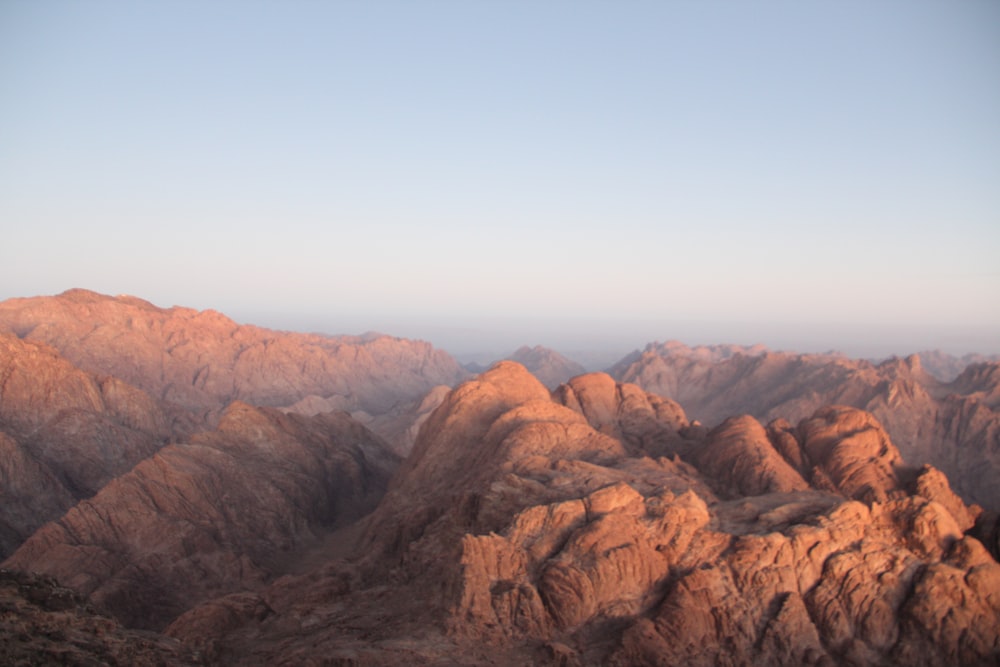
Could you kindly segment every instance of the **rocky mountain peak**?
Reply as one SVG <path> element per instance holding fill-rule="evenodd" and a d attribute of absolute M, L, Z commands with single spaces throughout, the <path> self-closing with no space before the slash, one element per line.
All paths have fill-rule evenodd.
<path fill-rule="evenodd" d="M 250 665 L 342 664 L 760 665 L 994 664 L 1000 654 L 1000 519 L 956 494 L 945 471 L 905 453 L 921 451 L 926 433 L 942 433 L 987 455 L 995 438 L 991 367 L 973 368 L 949 386 L 925 376 L 916 357 L 877 364 L 839 357 L 662 344 L 631 358 L 622 374 L 579 374 L 551 389 L 522 364 L 505 360 L 452 388 L 432 379 L 450 373 L 448 360 L 426 344 L 383 336 L 331 337 L 287 334 L 237 325 L 221 315 L 81 292 L 49 300 L 0 303 L 0 538 L 18 547 L 3 566 L 38 571 L 55 580 L 0 573 L 0 645 L 13 656 L 82 656 L 81 645 L 102 659 L 122 660 L 121 643 L 141 640 L 113 623 L 96 624 L 84 604 L 102 608 L 126 625 L 149 629 L 134 659 Z M 77 487 L 143 442 L 151 449 L 80 499 Z M 416 437 L 404 463 L 366 425 Z M 54 499 L 48 524 L 30 527 L 21 520 Z M 991 478 L 987 457 L 967 476 L 984 488 Z M 708 428 L 688 418 L 687 408 L 722 415 Z"/>
<path fill-rule="evenodd" d="M 587 371 L 582 365 L 565 357 L 554 350 L 540 346 L 531 347 L 523 346 L 514 352 L 508 359 L 520 363 L 525 367 L 548 388 L 553 389 L 575 376 L 583 374 Z"/>
<path fill-rule="evenodd" d="M 905 458 L 915 465 L 930 464 L 944 471 L 963 498 L 991 507 L 1000 507 L 1000 493 L 990 480 L 1000 468 L 1000 459 L 993 455 L 1000 432 L 1000 373 L 989 370 L 1000 365 L 971 365 L 955 380 L 947 385 L 928 372 L 921 356 L 894 358 L 878 363 L 835 355 L 765 353 L 753 356 L 737 353 L 720 360 L 707 360 L 684 354 L 680 346 L 650 344 L 641 355 L 630 355 L 610 370 L 618 381 L 637 384 L 644 390 L 677 401 L 691 418 L 713 426 L 734 415 L 749 414 L 765 423 L 781 417 L 794 424 L 828 405 L 848 405 L 874 415 Z"/>

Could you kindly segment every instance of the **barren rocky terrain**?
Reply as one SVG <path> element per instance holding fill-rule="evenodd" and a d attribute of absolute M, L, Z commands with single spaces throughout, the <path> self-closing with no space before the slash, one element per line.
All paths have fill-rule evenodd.
<path fill-rule="evenodd" d="M 1000 355 L 967 354 L 959 356 L 947 354 L 939 350 L 925 350 L 918 353 L 924 368 L 936 378 L 945 382 L 951 382 L 956 378 L 969 366 L 973 364 L 988 364 L 1000 362 Z"/>
<path fill-rule="evenodd" d="M 568 362 L 539 347 L 520 351 L 544 379 L 507 360 L 471 379 L 451 358 L 425 344 L 382 336 L 332 339 L 239 326 L 222 316 L 73 290 L 58 297 L 0 302 L 0 532 L 6 557 L 0 572 L 0 648 L 13 664 L 430 665 L 997 665 L 1000 660 L 1000 518 L 988 502 L 996 452 L 1000 373 L 996 364 L 973 364 L 949 383 L 934 379 L 915 357 L 875 364 L 840 357 L 773 353 L 762 348 L 651 346 L 609 373 L 572 374 Z"/>
<path fill-rule="evenodd" d="M 176 433 L 187 432 L 190 420 L 170 418 L 160 404 L 142 391 L 114 377 L 95 375 L 76 368 L 50 347 L 0 331 L 0 485 L 4 500 L 0 513 L 0 554 L 6 555 L 46 521 L 57 518 L 77 501 L 93 495 L 107 483 L 159 449 Z"/>
<path fill-rule="evenodd" d="M 624 359 L 609 371 L 614 377 L 679 402 L 692 418 L 713 426 L 732 415 L 749 414 L 765 422 L 780 417 L 796 423 L 824 405 L 843 404 L 867 410 L 877 417 L 908 461 L 931 464 L 946 473 L 958 492 L 969 501 L 1000 509 L 1000 488 L 994 483 L 1000 471 L 1000 362 L 972 363 L 951 382 L 940 381 L 925 370 L 918 355 L 876 363 L 833 355 L 810 355 L 767 351 L 761 348 L 743 351 L 724 345 L 720 349 L 690 348 L 678 343 L 654 344 Z"/>
<path fill-rule="evenodd" d="M 0 488 L 5 496 L 0 512 L 0 556 L 5 556 L 45 522 L 58 518 L 76 502 L 89 497 L 170 442 L 183 442 L 201 430 L 212 430 L 235 400 L 309 415 L 345 410 L 384 437 L 395 452 L 404 455 L 412 444 L 416 423 L 433 408 L 445 389 L 468 375 L 451 357 L 427 344 L 384 336 L 332 337 L 276 332 L 235 323 L 220 314 L 180 308 L 163 309 L 131 296 L 114 298 L 82 290 L 72 290 L 59 296 L 9 300 L 0 303 Z"/>
<path fill-rule="evenodd" d="M 575 377 L 583 374 L 587 371 L 582 365 L 549 348 L 538 346 L 530 347 L 524 346 L 519 348 L 513 353 L 507 359 L 521 364 L 548 388 L 553 389 Z"/>
<path fill-rule="evenodd" d="M 233 400 L 269 407 L 291 406 L 303 401 L 321 403 L 326 410 L 358 411 L 371 415 L 388 413 L 401 402 L 420 400 L 433 386 L 454 384 L 469 375 L 448 355 L 427 343 L 374 334 L 363 336 L 326 336 L 275 331 L 236 323 L 220 313 L 177 307 L 162 309 L 135 297 L 110 297 L 83 290 L 71 290 L 55 297 L 12 299 L 0 303 L 0 325 L 26 341 L 46 343 L 77 368 L 89 373 L 114 377 L 140 389 L 169 406 L 175 406 L 203 416 L 208 424 Z"/>
<path fill-rule="evenodd" d="M 690 425 L 677 405 L 600 374 L 579 377 L 553 395 L 517 364 L 504 363 L 455 390 L 431 417 L 378 509 L 367 518 L 353 558 L 333 560 L 307 574 L 283 578 L 249 596 L 229 596 L 196 607 L 170 625 L 167 632 L 223 662 L 247 664 L 300 664 L 318 656 L 355 664 L 791 664 L 995 664 L 1000 653 L 1000 565 L 977 538 L 967 535 L 978 515 L 952 492 L 945 477 L 932 467 L 908 468 L 874 416 L 850 407 L 826 408 L 794 427 L 784 421 L 765 426 L 749 418 L 733 419 L 711 433 Z"/>
<path fill-rule="evenodd" d="M 0 654 L 5 665 L 70 665 L 103 666 L 156 665 L 160 667 L 191 667 L 205 664 L 201 657 L 178 641 L 158 634 L 124 628 L 118 621 L 97 611 L 94 606 L 76 592 L 62 586 L 54 579 L 0 568 Z"/>
<path fill-rule="evenodd" d="M 290 558 L 330 530 L 351 523 L 372 510 L 384 493 L 389 476 L 399 462 L 382 441 L 342 412 L 307 418 L 236 402 L 227 409 L 216 431 L 199 434 L 186 443 L 169 445 L 32 535 L 7 561 L 7 567 L 49 574 L 106 608 L 131 627 L 158 629 L 196 601 L 259 585 L 281 572 Z"/>

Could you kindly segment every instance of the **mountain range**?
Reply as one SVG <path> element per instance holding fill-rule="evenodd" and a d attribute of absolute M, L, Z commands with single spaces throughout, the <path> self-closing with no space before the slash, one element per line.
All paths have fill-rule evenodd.
<path fill-rule="evenodd" d="M 972 363 L 951 382 L 943 382 L 925 370 L 918 355 L 875 362 L 851 359 L 835 354 L 818 355 L 772 352 L 765 349 L 691 348 L 677 343 L 650 344 L 642 351 L 631 354 L 608 371 L 615 377 L 680 402 L 691 417 L 713 425 L 733 414 L 749 414 L 766 422 L 779 417 L 796 423 L 824 405 L 843 404 L 869 411 L 878 418 L 908 461 L 933 464 L 947 474 L 964 499 L 1000 509 L 1000 490 L 994 482 L 1000 469 L 1000 395 L 997 391 L 1000 362 Z"/>
<path fill-rule="evenodd" d="M 1000 363 L 973 359 L 956 375 L 935 377 L 916 356 L 879 362 L 738 347 L 650 343 L 603 373 L 589 373 L 552 350 L 526 347 L 476 375 L 430 344 L 377 334 L 333 337 L 273 331 L 236 323 L 217 312 L 156 307 L 140 299 L 75 290 L 56 296 L 0 302 L 0 594 L 0 651 L 17 663 L 228 665 L 374 664 L 729 665 L 984 665 L 1000 663 L 1000 497 L 990 484 L 1000 468 Z"/>

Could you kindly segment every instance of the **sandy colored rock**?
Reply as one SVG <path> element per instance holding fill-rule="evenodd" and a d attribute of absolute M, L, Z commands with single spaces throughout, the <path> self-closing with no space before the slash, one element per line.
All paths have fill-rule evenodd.
<path fill-rule="evenodd" d="M 596 430 L 616 438 L 628 445 L 652 456 L 671 454 L 684 449 L 683 439 L 677 435 L 690 425 L 682 408 L 675 402 L 646 392 L 635 385 L 617 383 L 608 375 L 600 372 L 576 377 L 553 392 L 555 400 L 584 415 L 591 426 Z"/>
<path fill-rule="evenodd" d="M 800 423 L 798 428 L 804 452 L 815 465 L 821 468 L 825 476 L 845 495 L 870 502 L 883 501 L 903 490 L 897 472 L 903 463 L 902 458 L 886 432 L 872 415 L 858 409 L 841 406 L 834 406 L 819 410 L 814 416 Z"/>

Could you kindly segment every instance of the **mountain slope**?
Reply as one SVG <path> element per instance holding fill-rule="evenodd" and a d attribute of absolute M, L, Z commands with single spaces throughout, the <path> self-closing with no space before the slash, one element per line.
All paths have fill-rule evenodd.
<path fill-rule="evenodd" d="M 162 667 L 191 667 L 205 663 L 175 640 L 124 628 L 112 619 L 101 615 L 79 595 L 61 586 L 50 578 L 4 570 L 0 570 L 0 645 L 0 654 L 7 665 L 156 665 Z"/>
<path fill-rule="evenodd" d="M 358 663 L 652 665 L 675 664 L 991 664 L 1000 658 L 1000 567 L 979 541 L 964 534 L 976 518 L 934 468 L 907 468 L 880 424 L 868 413 L 844 406 L 822 409 L 796 427 L 778 421 L 765 428 L 748 417 L 732 420 L 710 433 L 689 424 L 677 405 L 597 374 L 579 378 L 552 395 L 519 365 L 504 362 L 453 391 L 426 422 L 410 459 L 403 465 L 378 509 L 367 519 L 356 557 L 276 582 L 253 599 L 229 596 L 193 609 L 172 624 L 167 633 L 213 651 L 218 662 L 238 664 L 300 664 L 316 657 Z"/>
<path fill-rule="evenodd" d="M 951 382 L 965 371 L 970 365 L 974 364 L 1000 362 L 1000 355 L 967 354 L 960 356 L 951 355 L 938 350 L 925 350 L 918 353 L 924 368 L 936 378 L 944 382 Z"/>
<path fill-rule="evenodd" d="M 50 300 L 17 300 L 1 303 L 0 474 L 16 520 L 98 491 L 31 535 L 4 566 L 45 572 L 133 627 L 162 629 L 173 641 L 147 634 L 153 645 L 83 615 L 49 616 L 13 597 L 5 612 L 11 628 L 39 627 L 94 647 L 95 656 L 121 647 L 118 638 L 167 657 L 237 665 L 362 664 L 744 665 L 995 664 L 1000 658 L 1000 576 L 997 514 L 967 505 L 923 455 L 935 453 L 987 493 L 1000 371 L 988 364 L 972 366 L 952 383 L 937 382 L 913 358 L 873 364 L 830 355 L 787 355 L 746 348 L 649 348 L 616 371 L 681 395 L 712 429 L 691 420 L 676 400 L 602 373 L 579 375 L 551 391 L 520 364 L 505 361 L 451 390 L 430 383 L 440 367 L 431 348 L 382 337 L 334 340 L 240 327 L 220 316 L 75 291 Z M 347 414 L 329 409 L 344 408 L 399 435 L 423 419 L 408 458 L 400 463 L 385 443 Z M 10 646 L 36 656 L 72 649 L 15 636 Z M 134 452 L 141 460 L 101 480 L 117 451 Z M 262 408 L 233 398 L 238 394 L 276 405 Z M 10 520 L 0 528 L 12 534 L 28 525 Z"/>
<path fill-rule="evenodd" d="M 217 313 L 178 308 L 162 309 L 134 297 L 110 297 L 73 289 L 59 296 L 8 300 L 0 303 L 0 546 L 0 559 L 8 555 L 41 525 L 60 516 L 77 501 L 93 496 L 107 483 L 158 451 L 165 443 L 184 441 L 197 431 L 213 428 L 228 405 L 238 400 L 310 414 L 346 409 L 381 435 L 392 438 L 395 451 L 404 456 L 412 445 L 414 423 L 426 416 L 445 385 L 452 385 L 467 375 L 450 356 L 424 343 L 378 336 L 332 338 L 279 332 L 239 325 Z"/>
<path fill-rule="evenodd" d="M 331 529 L 351 522 L 372 509 L 384 492 L 389 473 L 399 462 L 379 439 L 341 412 L 308 418 L 235 402 L 225 411 L 217 431 L 195 435 L 189 443 L 169 445 L 70 510 L 66 515 L 35 532 L 5 563 L 5 567 L 45 573 L 85 595 L 132 627 L 157 628 L 202 599 L 236 590 L 258 587 L 282 570 L 284 562 Z"/>
<path fill-rule="evenodd" d="M 333 337 L 272 331 L 249 325 L 239 325 L 215 311 L 199 311 L 178 307 L 163 309 L 135 297 L 110 297 L 83 290 L 71 290 L 58 296 L 6 300 L 0 304 L 0 324 L 26 340 L 45 342 L 80 369 L 100 375 L 112 375 L 146 391 L 155 398 L 197 413 L 216 413 L 236 399 L 252 404 L 273 407 L 289 406 L 310 396 L 328 400 L 337 397 L 336 409 L 361 410 L 373 415 L 386 412 L 401 401 L 419 400 L 435 385 L 453 385 L 468 374 L 447 354 L 424 343 L 379 335 Z"/>
<path fill-rule="evenodd" d="M 807 417 L 825 404 L 846 404 L 872 412 L 884 426 L 907 460 L 916 464 L 928 463 L 944 471 L 965 499 L 995 508 L 1000 507 L 1000 491 L 993 481 L 1000 472 L 1000 414 L 997 409 L 1000 386 L 1000 364 L 974 364 L 951 383 L 941 383 L 923 369 L 918 356 L 890 360 L 878 364 L 831 355 L 810 355 L 765 352 L 752 355 L 737 353 L 718 360 L 691 353 L 682 346 L 650 344 L 643 352 L 626 358 L 611 370 L 613 376 L 679 402 L 691 416 L 712 425 L 731 415 L 745 413 L 764 421 L 782 417 L 794 422 Z"/>
<path fill-rule="evenodd" d="M 510 355 L 507 359 L 521 364 L 547 387 L 553 389 L 575 376 L 584 374 L 586 370 L 582 365 L 569 359 L 555 351 L 541 346 L 530 347 L 523 346 Z"/>
<path fill-rule="evenodd" d="M 7 555 L 40 525 L 61 515 L 79 499 L 90 497 L 113 478 L 129 470 L 135 464 L 156 452 L 174 433 L 185 430 L 183 420 L 171 420 L 158 403 L 142 391 L 113 377 L 101 377 L 79 370 L 46 345 L 22 340 L 9 333 L 0 332 L 0 491 L 4 501 L 0 507 L 0 558 Z"/>

